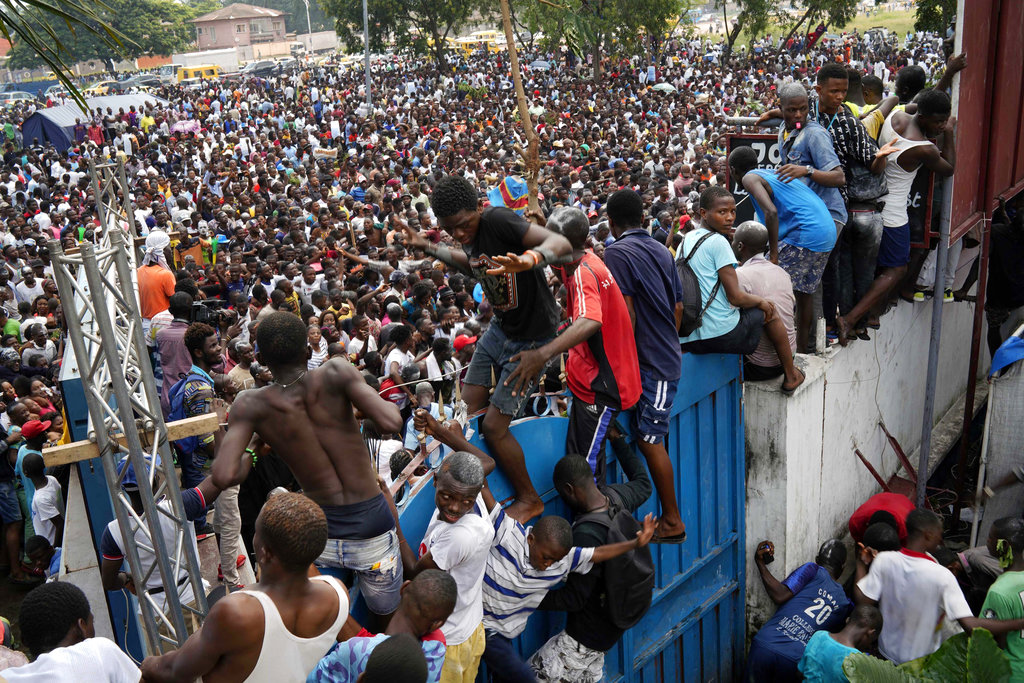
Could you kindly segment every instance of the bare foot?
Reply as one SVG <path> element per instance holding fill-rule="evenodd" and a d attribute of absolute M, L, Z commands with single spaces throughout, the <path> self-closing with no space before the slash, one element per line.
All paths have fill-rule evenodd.
<path fill-rule="evenodd" d="M 837 330 L 839 344 L 844 347 L 848 345 L 852 333 L 850 326 L 843 317 L 837 317 L 836 322 L 836 332 Z"/>
<path fill-rule="evenodd" d="M 798 388 L 806 379 L 804 374 L 798 367 L 796 370 L 798 377 L 788 378 L 784 382 L 781 387 L 781 392 L 788 396 L 792 395 L 796 388 Z"/>
<path fill-rule="evenodd" d="M 505 514 L 525 525 L 529 520 L 542 514 L 544 507 L 543 502 L 537 497 L 532 499 L 518 499 L 503 509 Z"/>

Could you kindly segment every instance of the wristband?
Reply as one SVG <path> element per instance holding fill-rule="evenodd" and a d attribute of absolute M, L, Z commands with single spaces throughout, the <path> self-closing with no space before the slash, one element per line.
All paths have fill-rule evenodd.
<path fill-rule="evenodd" d="M 532 257 L 534 262 L 534 267 L 539 266 L 540 262 L 540 255 L 534 250 L 531 249 L 524 252 L 524 256 L 528 255 Z"/>
<path fill-rule="evenodd" d="M 984 494 L 989 498 L 994 497 L 995 493 L 995 492 L 991 487 L 987 486 L 985 486 L 983 490 Z"/>
<path fill-rule="evenodd" d="M 250 448 L 246 448 L 244 452 L 248 454 L 252 457 L 252 462 L 254 466 L 257 462 L 258 456 L 254 450 Z"/>

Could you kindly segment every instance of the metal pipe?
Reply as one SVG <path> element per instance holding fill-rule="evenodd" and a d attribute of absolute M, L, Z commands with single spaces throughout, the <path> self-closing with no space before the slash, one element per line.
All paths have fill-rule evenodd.
<path fill-rule="evenodd" d="M 987 413 L 983 433 L 983 437 L 978 476 L 974 501 L 974 512 L 969 547 L 975 547 L 979 525 L 982 498 L 985 485 L 984 480 L 986 475 L 988 454 L 988 449 L 991 419 L 991 413 Z M 959 521 L 959 492 L 955 521 Z M 963 475 L 958 477 L 958 489 L 962 487 Z M 991 389 L 995 392 L 995 386 Z"/>
<path fill-rule="evenodd" d="M 990 221 L 982 219 L 981 233 L 981 249 L 972 332 L 972 342 L 970 355 L 968 381 L 964 409 L 957 466 L 956 487 L 956 500 L 953 513 L 954 524 L 959 522 L 963 496 L 969 446 L 968 437 L 973 420 L 978 368 L 980 358 L 984 320 L 984 309 L 987 290 L 991 230 Z M 979 475 L 980 484 L 983 470 Z"/>
<path fill-rule="evenodd" d="M 916 505 L 920 508 L 925 508 L 926 489 L 929 476 L 928 462 L 930 453 L 934 414 L 935 398 L 944 298 L 942 294 L 944 292 L 949 241 L 952 192 L 952 177 L 947 177 L 943 183 L 942 209 L 940 216 L 940 226 L 939 243 L 936 255 L 936 269 L 933 293 L 933 308 L 925 391 L 925 404 L 922 419 L 922 431 L 918 470 Z"/>

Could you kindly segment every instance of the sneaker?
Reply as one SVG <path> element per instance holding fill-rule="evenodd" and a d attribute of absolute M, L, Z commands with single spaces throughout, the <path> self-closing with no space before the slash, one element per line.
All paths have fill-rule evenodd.
<path fill-rule="evenodd" d="M 943 302 L 946 303 L 954 302 L 954 298 L 952 289 L 944 289 Z"/>
<path fill-rule="evenodd" d="M 915 303 L 923 303 L 925 300 L 925 295 L 923 291 L 915 291 L 914 296 L 913 294 L 913 299 Z"/>

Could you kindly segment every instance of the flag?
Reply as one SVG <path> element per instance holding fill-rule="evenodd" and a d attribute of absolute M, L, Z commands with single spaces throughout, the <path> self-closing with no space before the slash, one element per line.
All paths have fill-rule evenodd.
<path fill-rule="evenodd" d="M 521 216 L 525 213 L 528 203 L 527 184 L 523 178 L 515 176 L 507 176 L 497 186 L 488 191 L 487 195 L 491 206 L 503 206 L 511 209 Z"/>

